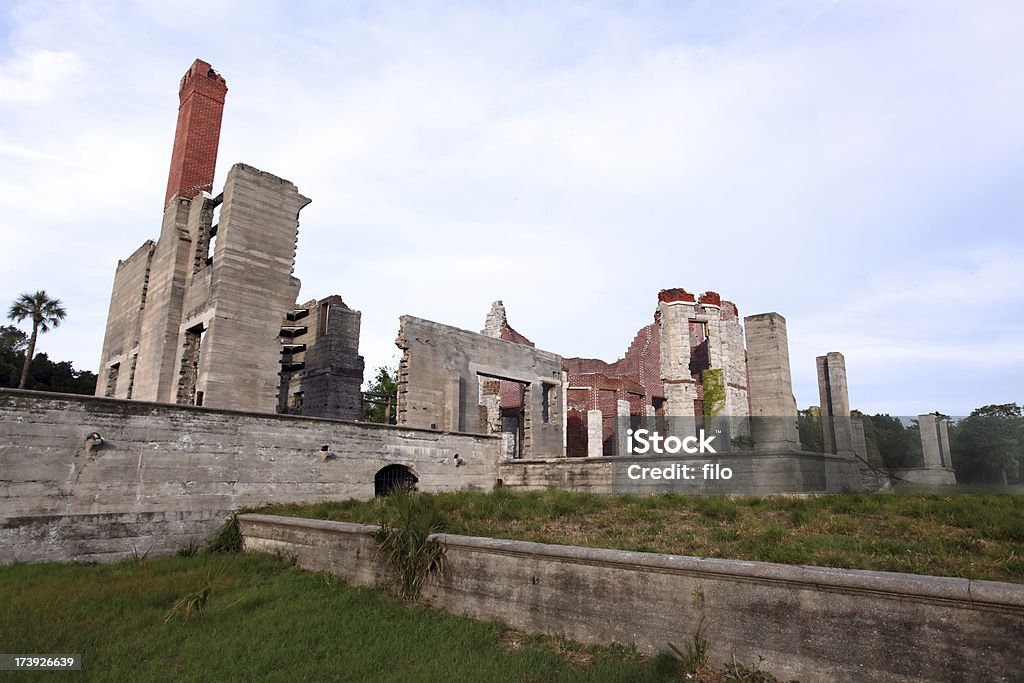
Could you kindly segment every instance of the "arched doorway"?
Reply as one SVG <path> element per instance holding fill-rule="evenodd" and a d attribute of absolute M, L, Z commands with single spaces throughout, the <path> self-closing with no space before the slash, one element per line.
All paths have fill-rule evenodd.
<path fill-rule="evenodd" d="M 415 490 L 418 479 L 408 466 L 397 464 L 392 464 L 381 469 L 375 474 L 374 479 L 375 496 L 387 496 L 397 487 L 403 486 L 411 490 Z"/>

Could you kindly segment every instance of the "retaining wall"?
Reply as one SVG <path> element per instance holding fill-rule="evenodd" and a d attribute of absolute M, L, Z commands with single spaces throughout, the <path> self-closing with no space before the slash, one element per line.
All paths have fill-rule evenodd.
<path fill-rule="evenodd" d="M 1024 659 L 1024 586 L 972 580 L 617 551 L 439 534 L 448 551 L 446 574 L 429 582 L 423 595 L 430 604 L 482 619 L 499 619 L 520 630 L 562 635 L 587 643 L 634 643 L 644 651 L 663 650 L 669 641 L 682 648 L 703 621 L 712 661 L 752 664 L 764 656 L 763 668 L 783 680 L 820 681 L 1022 681 L 1020 666 Z M 304 568 L 335 573 L 356 584 L 372 584 L 382 574 L 372 552 L 371 526 L 260 515 L 239 516 L 246 549 L 293 554 Z"/>

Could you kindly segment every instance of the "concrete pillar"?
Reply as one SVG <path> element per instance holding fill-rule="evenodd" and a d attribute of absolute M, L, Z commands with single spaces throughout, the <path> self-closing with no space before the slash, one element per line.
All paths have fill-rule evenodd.
<path fill-rule="evenodd" d="M 836 454 L 854 454 L 854 445 L 849 403 L 847 377 L 844 356 L 838 352 L 832 352 L 816 358 L 825 452 Z"/>
<path fill-rule="evenodd" d="M 751 435 L 758 450 L 799 450 L 799 439 L 796 423 L 797 411 L 793 393 L 789 358 L 787 329 L 785 318 L 776 312 L 748 316 L 744 319 L 747 351 L 747 365 L 750 411 Z"/>
<path fill-rule="evenodd" d="M 853 451 L 863 463 L 867 463 L 868 458 L 865 433 L 862 418 L 851 418 L 852 438 L 852 445 Z"/>
<path fill-rule="evenodd" d="M 625 425 L 629 424 L 630 410 L 630 405 L 628 401 L 624 400 L 617 400 L 616 404 L 617 412 L 616 411 L 617 418 L 615 422 L 615 432 L 613 435 L 613 441 L 616 455 L 624 455 Z M 621 434 L 619 430 L 622 430 Z"/>
<path fill-rule="evenodd" d="M 947 469 L 952 467 L 949 450 L 948 421 L 934 414 L 918 415 L 918 421 L 924 459 L 924 467 L 930 469 Z"/>
<path fill-rule="evenodd" d="M 948 431 L 948 426 L 949 422 L 946 418 L 938 419 L 939 433 L 940 459 L 944 468 L 953 469 L 950 448 L 950 443 Z"/>
<path fill-rule="evenodd" d="M 588 410 L 587 416 L 588 457 L 601 457 L 603 454 L 603 413 L 599 410 Z"/>

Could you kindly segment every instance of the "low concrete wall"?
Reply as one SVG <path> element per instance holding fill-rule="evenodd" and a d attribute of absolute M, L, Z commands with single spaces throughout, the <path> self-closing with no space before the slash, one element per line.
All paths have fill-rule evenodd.
<path fill-rule="evenodd" d="M 483 619 L 498 619 L 521 630 L 563 635 L 587 643 L 634 643 L 644 651 L 663 650 L 669 641 L 680 647 L 692 637 L 703 617 L 712 661 L 751 663 L 764 656 L 763 668 L 784 680 L 821 681 L 887 681 L 1021 680 L 1020 664 L 1024 659 L 1024 586 L 970 580 L 617 551 L 448 535 L 439 535 L 448 550 L 446 574 L 429 582 L 423 595 L 430 604 Z M 356 584 L 373 584 L 381 572 L 375 560 L 371 526 L 244 514 L 239 519 L 247 549 L 292 554 L 304 568 L 335 573 Z"/>
<path fill-rule="evenodd" d="M 269 503 L 372 498 L 375 473 L 388 464 L 405 464 L 417 475 L 421 491 L 493 488 L 502 444 L 500 437 L 459 434 L 324 419 L 252 413 L 81 396 L 0 389 L 0 562 L 118 559 L 135 551 L 168 552 L 194 539 L 206 538 L 235 509 Z M 85 439 L 94 431 L 103 438 L 102 447 L 90 454 Z"/>
<path fill-rule="evenodd" d="M 646 456 L 623 456 L 592 458 L 567 458 L 501 461 L 497 473 L 504 487 L 532 489 L 560 488 L 601 493 L 649 494 L 669 491 L 686 494 L 774 495 L 781 494 L 828 493 L 863 490 L 865 486 L 858 461 L 851 457 L 805 452 L 731 452 L 712 455 Z M 632 479 L 627 475 L 630 465 L 661 469 L 675 465 L 692 467 L 696 476 L 694 480 Z M 731 471 L 731 479 L 705 480 L 700 472 L 706 462 Z"/>

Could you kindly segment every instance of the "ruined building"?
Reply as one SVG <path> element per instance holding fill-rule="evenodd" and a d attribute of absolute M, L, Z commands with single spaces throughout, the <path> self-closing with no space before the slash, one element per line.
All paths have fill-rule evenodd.
<path fill-rule="evenodd" d="M 358 418 L 363 361 L 358 355 L 359 315 L 334 296 L 296 308 L 300 282 L 293 274 L 299 213 L 310 201 L 290 182 L 242 163 L 232 166 L 221 194 L 211 196 L 227 82 L 206 63 L 197 59 L 179 82 L 179 111 L 160 234 L 156 242 L 149 240 L 117 266 L 103 346 L 96 395 L 110 397 L 266 412 L 282 409 L 321 416 Z M 306 315 L 315 321 L 312 335 L 299 318 Z"/>
<path fill-rule="evenodd" d="M 785 318 L 773 312 L 746 317 L 742 327 L 736 305 L 709 291 L 697 297 L 680 288 L 660 291 L 653 322 L 639 331 L 623 357 L 613 363 L 587 358 L 563 358 L 536 349 L 531 341 L 509 325 L 503 304 L 495 301 L 480 335 L 453 328 L 423 330 L 430 322 L 404 317 L 398 341 L 403 357 L 399 375 L 399 424 L 439 429 L 509 434 L 513 458 L 616 455 L 615 423 L 621 418 L 692 418 L 728 416 L 729 438 L 748 437 L 763 452 L 797 451 L 800 447 L 796 426 L 797 408 L 792 391 Z M 536 432 L 538 415 L 543 426 L 559 421 L 563 439 L 546 438 L 540 450 Z"/>

